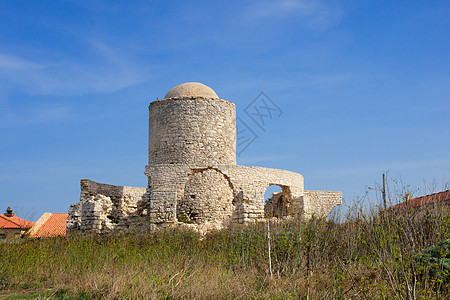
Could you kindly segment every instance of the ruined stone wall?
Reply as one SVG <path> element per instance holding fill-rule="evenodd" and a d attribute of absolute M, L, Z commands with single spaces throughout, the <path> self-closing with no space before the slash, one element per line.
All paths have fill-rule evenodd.
<path fill-rule="evenodd" d="M 284 192 L 276 192 L 278 193 L 273 193 L 271 197 L 266 201 L 264 209 L 266 219 L 267 218 L 281 218 L 289 216 L 289 201 L 283 193 Z"/>
<path fill-rule="evenodd" d="M 68 233 L 76 232 L 81 233 L 93 232 L 102 233 L 129 228 L 131 220 L 138 218 L 140 223 L 144 221 L 158 226 L 165 226 L 179 222 L 201 224 L 207 222 L 228 224 L 232 223 L 245 224 L 263 220 L 268 217 L 280 218 L 290 216 L 296 218 L 308 218 L 314 215 L 321 217 L 326 216 L 333 207 L 341 203 L 341 193 L 325 191 L 303 191 L 303 175 L 283 170 L 253 167 L 223 165 L 212 167 L 194 167 L 187 165 L 160 165 L 146 166 L 146 174 L 149 178 L 148 191 L 144 188 L 122 187 L 98 183 L 88 180 L 82 180 L 80 202 L 71 206 L 67 223 Z M 279 185 L 283 192 L 276 193 L 264 206 L 264 195 L 267 188 L 272 185 Z"/>
<path fill-rule="evenodd" d="M 149 192 L 146 199 L 148 203 L 148 214 L 151 222 L 158 223 L 177 222 L 177 215 L 182 216 L 187 214 L 188 209 L 192 207 L 201 208 L 208 214 L 207 220 L 227 221 L 240 224 L 264 220 L 264 194 L 269 185 L 278 185 L 282 187 L 289 214 L 295 217 L 301 217 L 303 210 L 303 175 L 288 171 L 256 167 L 221 165 L 207 168 L 184 165 L 151 165 L 146 168 L 146 174 L 149 178 Z M 201 206 L 198 202 L 196 196 L 201 198 Z M 198 179 L 196 174 L 202 174 Z M 198 192 L 194 192 L 193 185 Z M 201 213 L 199 209 L 194 213 Z M 189 196 L 194 194 L 194 198 Z"/>
<path fill-rule="evenodd" d="M 72 204 L 69 210 L 69 215 L 67 221 L 67 227 L 68 233 L 76 232 L 81 233 L 89 232 L 102 233 L 114 230 L 121 220 L 130 215 L 138 213 L 144 213 L 142 210 L 145 206 L 143 201 L 143 197 L 146 192 L 146 188 L 117 186 L 99 183 L 85 179 L 80 180 L 81 189 L 80 202 L 76 204 Z M 141 211 L 137 211 L 140 207 Z"/>
<path fill-rule="evenodd" d="M 264 195 L 267 188 L 272 185 L 277 185 L 281 187 L 286 198 L 289 202 L 289 213 L 294 217 L 301 217 L 303 210 L 302 195 L 303 197 L 303 176 L 300 174 L 284 170 L 257 167 L 237 166 L 224 168 L 224 173 L 229 177 L 238 194 L 236 201 L 237 208 L 236 213 L 233 217 L 233 221 L 239 223 L 246 223 L 264 220 Z"/>
<path fill-rule="evenodd" d="M 326 217 L 332 208 L 342 203 L 342 193 L 333 191 L 311 191 L 305 190 L 304 193 L 303 198 L 305 214 L 305 217 L 309 218 L 314 215 L 318 217 Z"/>
<path fill-rule="evenodd" d="M 236 142 L 235 105 L 231 102 L 220 99 L 211 99 L 186 97 L 167 99 L 150 103 L 149 108 L 149 164 L 189 164 L 196 165 L 227 164 L 236 165 Z"/>

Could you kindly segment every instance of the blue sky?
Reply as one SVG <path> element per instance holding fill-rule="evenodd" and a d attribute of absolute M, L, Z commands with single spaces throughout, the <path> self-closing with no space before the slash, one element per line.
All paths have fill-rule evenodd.
<path fill-rule="evenodd" d="M 305 189 L 342 191 L 345 200 L 351 202 L 356 196 L 364 194 L 369 186 L 380 182 L 382 172 L 389 171 L 389 176 L 417 188 L 436 179 L 438 191 L 450 176 L 450 51 L 450 3 L 446 1 L 322 1 L 318 0 L 250 1 L 48 1 L 0 1 L 0 211 L 11 205 L 19 215 L 36 220 L 44 211 L 66 212 L 71 204 L 79 201 L 79 179 L 84 178 L 117 185 L 146 186 L 144 167 L 147 163 L 148 104 L 182 82 L 197 81 L 212 87 L 220 97 L 234 102 L 240 117 L 255 130 L 259 138 L 238 157 L 238 164 L 287 169 L 305 175 Z M 243 109 L 263 91 L 282 109 L 283 114 L 269 122 L 263 131 L 249 120 Z"/>

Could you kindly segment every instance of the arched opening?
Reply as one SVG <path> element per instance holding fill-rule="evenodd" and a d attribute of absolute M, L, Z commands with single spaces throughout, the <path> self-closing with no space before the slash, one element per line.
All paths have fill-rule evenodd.
<path fill-rule="evenodd" d="M 274 194 L 277 194 L 282 192 L 282 190 L 281 186 L 277 185 L 271 185 L 265 190 L 264 199 L 264 203 L 266 204 L 268 200 L 274 196 Z"/>
<path fill-rule="evenodd" d="M 285 186 L 271 184 L 266 190 L 265 193 L 265 199 L 264 212 L 266 218 L 273 218 L 271 217 L 282 218 L 287 216 L 290 214 L 291 200 L 291 193 L 289 187 Z"/>
<path fill-rule="evenodd" d="M 223 221 L 229 219 L 232 214 L 234 206 L 232 203 L 233 197 L 233 191 L 230 183 L 226 177 L 219 171 L 215 169 L 203 169 L 195 170 L 189 177 L 182 191 L 179 192 L 176 211 L 178 221 L 188 223 L 194 223 L 198 224 L 206 222 Z"/>

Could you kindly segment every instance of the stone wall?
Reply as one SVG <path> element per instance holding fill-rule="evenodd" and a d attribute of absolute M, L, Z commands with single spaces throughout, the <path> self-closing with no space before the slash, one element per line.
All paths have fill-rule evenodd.
<path fill-rule="evenodd" d="M 0 228 L 0 240 L 4 238 L 7 239 L 17 239 L 21 238 L 23 234 L 27 233 L 27 230 L 22 228 Z"/>
<path fill-rule="evenodd" d="M 296 217 L 301 217 L 303 212 L 303 179 L 302 175 L 289 171 L 256 167 L 221 165 L 210 167 L 199 166 L 198 168 L 188 165 L 180 165 L 161 164 L 147 166 L 145 174 L 149 177 L 149 191 L 146 195 L 150 222 L 162 224 L 179 221 L 177 217 L 186 215 L 189 208 L 196 207 L 201 207 L 210 214 L 205 220 L 210 221 L 214 220 L 231 222 L 240 224 L 264 220 L 264 195 L 267 188 L 271 185 L 278 185 L 282 187 L 284 198 L 287 202 L 289 215 Z M 198 189 L 198 193 L 192 190 L 193 185 Z M 200 205 L 197 197 L 202 198 Z M 197 174 L 202 174 L 199 178 Z"/>
<path fill-rule="evenodd" d="M 272 185 L 277 185 L 282 188 L 284 196 L 289 203 L 289 214 L 295 217 L 301 217 L 303 212 L 303 204 L 302 200 L 303 192 L 303 176 L 300 174 L 284 170 L 256 167 L 238 166 L 234 166 L 224 169 L 224 173 L 229 177 L 238 195 L 236 201 L 238 208 L 237 214 L 233 217 L 233 221 L 239 223 L 246 223 L 264 220 L 264 195 L 267 188 Z"/>
<path fill-rule="evenodd" d="M 85 179 L 80 180 L 81 189 L 80 202 L 76 204 L 72 204 L 69 210 L 69 215 L 67 221 L 67 233 L 77 232 L 80 233 L 91 232 L 102 233 L 114 230 L 120 222 L 126 217 L 135 214 L 145 214 L 145 206 L 143 201 L 143 197 L 146 192 L 146 188 L 119 186 L 104 184 Z"/>
<path fill-rule="evenodd" d="M 303 191 L 303 178 L 300 174 L 283 170 L 255 167 L 220 165 L 213 167 L 193 167 L 189 165 L 173 164 L 160 164 L 146 167 L 145 173 L 149 178 L 149 189 L 141 188 L 116 186 L 98 183 L 85 179 L 81 180 L 80 202 L 71 206 L 67 223 L 68 233 L 74 232 L 83 233 L 89 232 L 102 233 L 129 228 L 131 220 L 137 220 L 162 227 L 181 222 L 200 224 L 209 223 L 220 223 L 224 225 L 232 223 L 245 224 L 264 220 L 269 217 L 284 218 L 282 217 L 308 218 L 314 215 L 321 217 L 326 216 L 334 206 L 341 204 L 341 193 L 325 191 Z M 279 185 L 283 191 L 276 194 L 264 205 L 264 196 L 266 189 L 272 185 Z"/>
<path fill-rule="evenodd" d="M 314 215 L 318 217 L 326 217 L 332 208 L 342 203 L 342 193 L 333 191 L 311 191 L 305 190 L 304 193 L 303 198 L 305 214 L 305 217 L 308 218 Z"/>
<path fill-rule="evenodd" d="M 276 192 L 278 193 L 273 193 L 271 197 L 269 198 L 265 204 L 264 210 L 266 219 L 267 218 L 281 218 L 289 216 L 289 202 L 283 194 L 283 192 Z"/>
<path fill-rule="evenodd" d="M 180 190 L 177 199 L 177 221 L 182 220 L 188 222 L 193 222 L 199 224 L 206 222 L 218 222 L 230 219 L 234 208 L 232 203 L 233 199 L 233 191 L 229 181 L 220 171 L 213 169 L 200 169 L 194 171 L 188 178 L 186 183 L 184 189 Z"/>
<path fill-rule="evenodd" d="M 149 164 L 190 164 L 194 165 L 205 164 L 236 164 L 236 138 L 235 107 L 233 103 L 222 99 L 212 99 L 186 97 L 167 99 L 150 103 L 149 108 Z"/>

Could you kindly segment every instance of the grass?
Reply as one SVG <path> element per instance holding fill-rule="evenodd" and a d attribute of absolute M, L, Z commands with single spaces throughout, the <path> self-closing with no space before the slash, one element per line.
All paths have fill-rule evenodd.
<path fill-rule="evenodd" d="M 450 217 L 449 207 L 430 207 L 421 210 L 409 209 L 386 213 L 373 212 L 364 214 L 362 210 L 348 217 L 352 222 L 341 223 L 314 218 L 306 222 L 295 222 L 271 223 L 271 248 L 273 277 L 269 274 L 266 224 L 258 224 L 235 230 L 229 229 L 213 232 L 203 237 L 191 231 L 173 229 L 151 234 L 112 236 L 79 236 L 28 241 L 18 244 L 0 243 L 0 298 L 13 299 L 259 299 L 449 299 L 450 277 L 449 273 Z"/>

